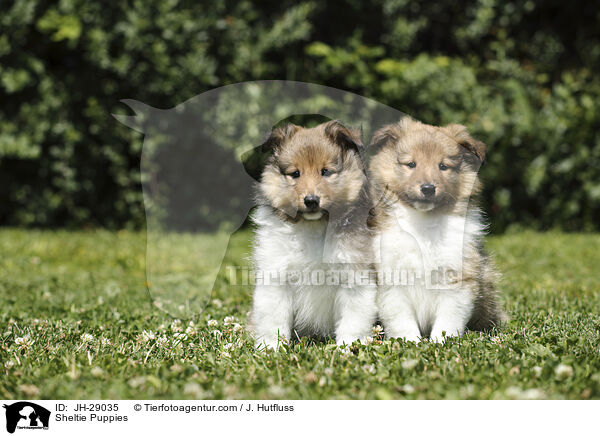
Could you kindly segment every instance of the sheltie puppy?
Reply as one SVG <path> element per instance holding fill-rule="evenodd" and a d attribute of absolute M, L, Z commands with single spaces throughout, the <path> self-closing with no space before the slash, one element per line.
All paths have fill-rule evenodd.
<path fill-rule="evenodd" d="M 255 289 L 251 319 L 257 347 L 277 348 L 282 342 L 303 336 L 334 337 L 338 345 L 351 343 L 356 340 L 365 340 L 371 333 L 376 316 L 376 290 L 373 265 L 371 233 L 367 227 L 367 219 L 371 207 L 366 176 L 362 158 L 363 148 L 360 131 L 346 128 L 336 120 L 306 129 L 292 124 L 274 130 L 262 148 L 272 152 L 258 185 L 257 201 L 258 205 L 252 217 L 256 227 L 253 258 L 258 280 Z"/>
<path fill-rule="evenodd" d="M 396 337 L 417 341 L 428 336 L 434 341 L 443 341 L 444 336 L 461 336 L 467 329 L 486 330 L 501 324 L 505 319 L 494 284 L 496 276 L 490 260 L 483 250 L 483 237 L 487 227 L 473 198 L 481 191 L 477 173 L 485 158 L 486 145 L 471 137 L 463 125 L 453 124 L 442 127 L 427 125 L 406 117 L 396 124 L 386 126 L 376 132 L 371 143 L 375 153 L 369 165 L 369 177 L 376 208 L 369 225 L 376 231 L 374 251 L 378 254 L 378 285 L 377 302 L 379 317 L 387 337 Z"/>

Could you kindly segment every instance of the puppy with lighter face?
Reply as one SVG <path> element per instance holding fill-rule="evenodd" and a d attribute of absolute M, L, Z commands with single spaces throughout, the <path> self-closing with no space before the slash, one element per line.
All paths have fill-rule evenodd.
<path fill-rule="evenodd" d="M 495 273 L 482 245 L 486 227 L 474 199 L 481 189 L 477 174 L 485 158 L 485 144 L 471 137 L 464 126 L 453 124 L 443 127 L 427 125 L 406 117 L 396 124 L 387 126 L 376 132 L 371 143 L 375 153 L 370 163 L 369 174 L 374 199 L 378 199 L 370 225 L 377 233 L 374 249 L 378 255 L 378 287 L 377 304 L 380 318 L 387 336 L 416 341 L 429 336 L 433 341 L 442 341 L 445 336 L 461 336 L 467 329 L 486 330 L 501 324 L 505 317 L 501 308 L 494 283 Z"/>
<path fill-rule="evenodd" d="M 362 159 L 362 145 L 360 132 L 345 127 L 335 120 L 312 128 L 304 128 L 291 124 L 274 130 L 264 145 L 272 154 L 262 174 L 258 189 L 258 206 L 253 216 L 256 227 L 254 246 L 254 264 L 262 280 L 255 287 L 252 316 L 257 346 L 276 348 L 284 341 L 305 336 L 334 337 L 338 344 L 349 344 L 356 340 L 364 340 L 370 335 L 376 316 L 376 288 L 369 282 L 373 259 L 371 233 L 367 226 L 367 219 L 370 208 L 367 182 Z"/>

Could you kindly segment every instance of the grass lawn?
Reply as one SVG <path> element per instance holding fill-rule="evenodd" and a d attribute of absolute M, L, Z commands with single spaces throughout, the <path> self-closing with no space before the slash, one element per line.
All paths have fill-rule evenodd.
<path fill-rule="evenodd" d="M 8 399 L 23 398 L 168 398 L 389 399 L 393 398 L 462 399 L 495 399 L 518 398 L 577 399 L 600 398 L 600 234 L 521 233 L 489 238 L 488 243 L 504 276 L 502 283 L 504 303 L 511 320 L 504 330 L 495 335 L 468 334 L 441 344 L 378 340 L 367 346 L 353 346 L 352 353 L 341 354 L 332 343 L 298 343 L 281 352 L 256 352 L 245 328 L 251 299 L 248 288 L 230 286 L 226 275 L 219 276 L 209 307 L 193 319 L 177 320 L 153 307 L 145 283 L 145 233 L 105 232 L 32 231 L 0 229 L 0 397 Z M 250 232 L 240 232 L 232 238 L 227 256 L 228 264 L 244 265 Z"/>

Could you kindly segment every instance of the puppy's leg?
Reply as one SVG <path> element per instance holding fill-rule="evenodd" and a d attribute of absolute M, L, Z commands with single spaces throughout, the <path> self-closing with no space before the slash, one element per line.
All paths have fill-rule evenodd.
<path fill-rule="evenodd" d="M 335 337 L 337 345 L 350 344 L 358 339 L 365 344 L 368 337 L 372 336 L 372 329 L 376 319 L 377 311 L 375 300 L 376 291 L 373 287 L 364 287 L 340 288 L 337 293 L 335 303 L 336 322 L 335 331 Z"/>
<path fill-rule="evenodd" d="M 471 290 L 462 288 L 460 289 L 439 291 L 437 309 L 435 313 L 435 318 L 430 335 L 431 340 L 437 342 L 443 342 L 444 338 L 444 331 L 446 337 L 453 336 L 461 336 L 465 331 L 473 310 L 474 304 Z"/>
<path fill-rule="evenodd" d="M 402 338 L 410 341 L 419 342 L 421 337 L 419 326 L 415 311 L 408 295 L 401 289 L 391 287 L 391 288 L 379 290 L 378 301 L 379 316 L 383 324 L 384 331 L 387 338 Z"/>
<path fill-rule="evenodd" d="M 283 341 L 290 339 L 293 326 L 293 304 L 291 292 L 284 287 L 276 286 L 260 286 L 255 289 L 253 308 L 253 322 L 255 326 L 256 334 L 256 347 L 264 346 L 268 348 L 276 349 L 281 345 Z"/>

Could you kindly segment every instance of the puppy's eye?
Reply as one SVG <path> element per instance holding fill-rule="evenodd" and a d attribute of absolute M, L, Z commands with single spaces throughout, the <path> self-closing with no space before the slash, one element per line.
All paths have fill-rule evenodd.
<path fill-rule="evenodd" d="M 334 172 L 331 170 L 327 168 L 323 168 L 321 171 L 321 175 L 325 177 L 331 176 Z"/>
<path fill-rule="evenodd" d="M 416 163 L 413 161 L 412 161 L 408 163 L 407 166 L 412 169 L 413 168 L 417 167 L 416 166 Z"/>
<path fill-rule="evenodd" d="M 445 171 L 449 169 L 450 168 L 446 165 L 442 163 L 439 164 L 439 168 L 441 171 Z"/>
<path fill-rule="evenodd" d="M 293 172 L 288 174 L 288 176 L 289 176 L 293 178 L 299 178 L 300 176 L 300 172 L 301 171 L 297 170 Z"/>

